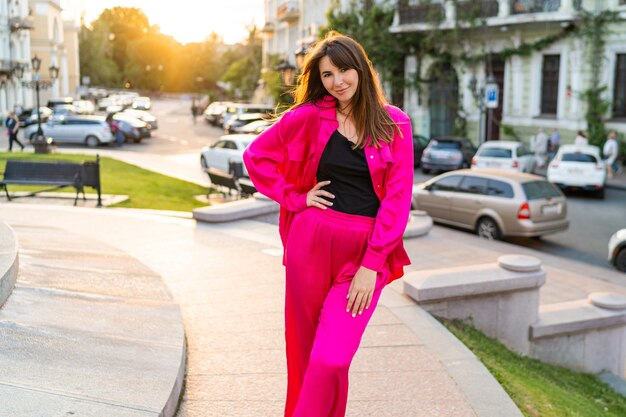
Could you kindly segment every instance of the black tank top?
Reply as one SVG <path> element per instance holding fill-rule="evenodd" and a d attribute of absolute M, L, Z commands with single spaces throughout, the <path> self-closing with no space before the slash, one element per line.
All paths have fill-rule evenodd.
<path fill-rule="evenodd" d="M 352 149 L 353 143 L 336 130 L 331 136 L 322 154 L 317 172 L 317 178 L 319 182 L 328 180 L 332 183 L 322 188 L 336 196 L 334 199 L 328 199 L 334 203 L 330 208 L 340 212 L 371 217 L 376 217 L 380 202 L 374 190 L 364 150 L 360 149 Z"/>

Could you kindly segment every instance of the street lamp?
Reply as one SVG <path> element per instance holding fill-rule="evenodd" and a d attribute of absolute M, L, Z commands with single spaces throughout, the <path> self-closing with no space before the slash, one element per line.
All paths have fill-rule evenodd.
<path fill-rule="evenodd" d="M 49 153 L 48 142 L 44 136 L 41 124 L 40 101 L 40 90 L 50 88 L 58 77 L 59 70 L 57 66 L 51 65 L 49 69 L 50 80 L 46 81 L 42 81 L 39 72 L 41 68 L 41 59 L 35 55 L 31 60 L 31 64 L 33 72 L 33 81 L 22 81 L 22 86 L 36 90 L 36 95 L 37 121 L 38 127 L 33 145 L 35 149 L 35 153 Z M 16 76 L 19 78 L 23 77 L 24 70 L 23 66 L 18 66 L 15 71 Z"/>

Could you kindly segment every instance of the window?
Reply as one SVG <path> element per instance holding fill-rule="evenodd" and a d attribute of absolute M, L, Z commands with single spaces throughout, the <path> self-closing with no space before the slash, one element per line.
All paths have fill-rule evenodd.
<path fill-rule="evenodd" d="M 501 181 L 495 180 L 488 180 L 487 195 L 492 196 L 508 198 L 513 198 L 514 195 L 512 187 L 510 184 Z"/>
<path fill-rule="evenodd" d="M 478 177 L 470 176 L 466 176 L 459 187 L 458 191 L 460 192 L 474 194 L 485 194 L 487 186 L 487 179 Z"/>
<path fill-rule="evenodd" d="M 526 195 L 528 200 L 533 200 L 551 198 L 560 197 L 561 195 L 560 191 L 553 185 L 546 181 L 534 181 L 530 182 L 522 183 L 522 187 Z"/>
<path fill-rule="evenodd" d="M 544 55 L 543 59 L 542 74 L 541 99 L 541 115 L 556 115 L 557 111 L 559 75 L 560 61 L 560 55 Z"/>
<path fill-rule="evenodd" d="M 237 145 L 232 141 L 224 141 L 223 149 L 230 149 L 235 150 L 237 149 Z"/>
<path fill-rule="evenodd" d="M 462 178 L 461 176 L 457 175 L 453 175 L 444 178 L 436 182 L 431 185 L 430 190 L 435 191 L 456 191 L 457 188 Z"/>
<path fill-rule="evenodd" d="M 626 118 L 626 54 L 617 54 L 616 58 L 615 79 L 614 93 L 613 112 L 613 117 L 620 118 Z M 626 4 L 626 1 L 622 1 L 621 4 Z"/>
<path fill-rule="evenodd" d="M 479 156 L 481 157 L 504 158 L 508 158 L 510 159 L 512 155 L 512 151 L 509 149 L 500 148 L 492 147 L 486 147 L 480 152 Z"/>
<path fill-rule="evenodd" d="M 519 157 L 527 155 L 530 155 L 531 153 L 524 145 L 520 145 L 517 149 L 516 151 L 516 155 Z"/>
<path fill-rule="evenodd" d="M 575 162 L 590 163 L 594 163 L 594 164 L 598 162 L 595 156 L 584 153 L 578 152 L 576 153 L 564 153 L 561 158 L 561 162 Z"/>

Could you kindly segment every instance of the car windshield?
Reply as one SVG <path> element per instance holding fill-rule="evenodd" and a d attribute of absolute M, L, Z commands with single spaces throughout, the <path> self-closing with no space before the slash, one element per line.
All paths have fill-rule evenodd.
<path fill-rule="evenodd" d="M 511 158 L 513 152 L 509 149 L 500 148 L 492 147 L 487 147 L 482 150 L 479 155 L 481 157 L 505 158 Z"/>
<path fill-rule="evenodd" d="M 434 149 L 459 150 L 461 146 L 460 142 L 446 141 L 433 141 L 432 146 L 433 150 Z"/>
<path fill-rule="evenodd" d="M 544 199 L 549 198 L 560 197 L 561 195 L 558 189 L 547 181 L 540 181 L 534 181 L 523 183 L 522 186 L 528 200 L 533 200 Z"/>
<path fill-rule="evenodd" d="M 593 163 L 597 163 L 596 157 L 592 155 L 580 152 L 574 153 L 564 153 L 561 158 L 561 162 L 574 162 Z"/>

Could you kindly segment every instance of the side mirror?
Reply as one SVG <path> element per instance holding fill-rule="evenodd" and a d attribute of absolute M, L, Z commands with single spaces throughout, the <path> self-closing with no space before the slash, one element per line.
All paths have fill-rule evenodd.
<path fill-rule="evenodd" d="M 432 184 L 429 184 L 424 186 L 424 190 L 429 191 L 429 193 L 432 189 Z"/>

